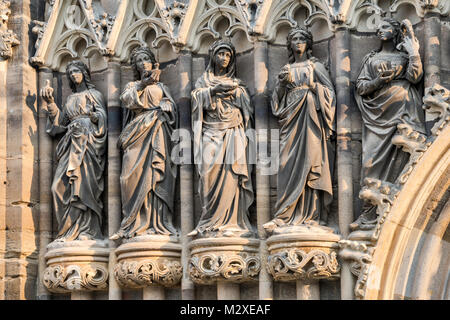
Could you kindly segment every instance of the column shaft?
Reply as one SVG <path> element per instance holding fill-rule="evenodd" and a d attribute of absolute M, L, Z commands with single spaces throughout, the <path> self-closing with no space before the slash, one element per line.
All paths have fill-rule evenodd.
<path fill-rule="evenodd" d="M 269 110 L 270 106 L 268 102 L 267 92 L 268 78 L 268 51 L 267 42 L 256 41 L 254 45 L 254 70 L 255 94 L 253 99 L 255 110 L 255 128 L 257 136 L 258 147 L 268 148 L 269 142 L 268 136 L 269 130 Z M 257 157 L 256 172 L 256 190 L 257 224 L 259 239 L 266 239 L 267 235 L 262 225 L 270 220 L 270 177 L 267 171 L 269 163 L 260 160 L 258 151 Z M 268 252 L 266 242 L 261 240 L 260 251 L 260 255 L 262 267 L 259 276 L 259 299 L 263 300 L 267 300 L 273 299 L 273 284 L 272 279 L 265 267 L 267 260 Z"/>
<path fill-rule="evenodd" d="M 340 231 L 343 237 L 347 237 L 350 231 L 348 226 L 354 221 L 353 208 L 353 192 L 352 169 L 351 132 L 351 92 L 350 37 L 348 29 L 339 29 L 335 32 L 336 42 L 336 60 L 334 64 L 336 69 L 336 83 L 337 107 L 336 113 L 337 135 L 337 165 L 338 187 L 338 207 L 339 225 Z M 354 279 L 350 272 L 349 262 L 343 260 L 341 272 L 341 299 L 353 299 Z"/>
<path fill-rule="evenodd" d="M 39 86 L 38 90 L 39 102 L 39 107 L 38 111 L 39 119 L 38 130 L 39 140 L 39 193 L 40 197 L 39 208 L 39 229 L 40 233 L 39 252 L 38 279 L 37 298 L 40 300 L 49 300 L 51 295 L 45 287 L 42 281 L 42 277 L 46 266 L 45 255 L 47 246 L 52 240 L 52 196 L 50 190 L 53 178 L 52 173 L 52 152 L 53 154 L 52 138 L 46 133 L 46 125 L 48 116 L 44 108 L 46 103 L 39 95 L 40 89 L 46 86 L 47 80 L 51 84 L 53 76 L 52 71 L 46 68 L 39 69 Z"/>
<path fill-rule="evenodd" d="M 121 106 L 120 102 L 121 80 L 121 72 L 120 63 L 111 59 L 108 63 L 108 72 L 107 76 L 108 86 L 107 100 L 108 112 L 108 132 L 107 173 L 107 189 L 108 227 L 108 237 L 112 236 L 119 229 L 121 221 L 120 175 L 121 169 L 121 155 L 120 151 L 117 147 L 117 141 L 121 131 Z M 120 300 L 122 296 L 121 290 L 114 277 L 114 267 L 117 261 L 114 251 L 117 246 L 115 242 L 111 240 L 109 242 L 110 251 L 109 264 L 109 300 Z"/>

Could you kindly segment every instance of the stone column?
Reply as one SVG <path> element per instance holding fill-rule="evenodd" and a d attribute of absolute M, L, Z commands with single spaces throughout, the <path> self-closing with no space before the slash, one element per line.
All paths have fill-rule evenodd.
<path fill-rule="evenodd" d="M 423 62 L 424 72 L 424 84 L 425 88 L 429 88 L 436 84 L 440 84 L 440 79 L 441 49 L 440 47 L 441 31 L 440 15 L 438 13 L 426 12 L 424 19 L 424 58 Z M 425 116 L 427 131 L 431 128 L 437 118 L 437 114 L 433 114 L 426 112 Z"/>
<path fill-rule="evenodd" d="M 308 282 L 306 282 L 302 280 L 297 280 L 296 285 L 297 296 L 297 300 L 320 300 L 320 289 L 318 281 Z"/>
<path fill-rule="evenodd" d="M 220 300 L 239 300 L 240 298 L 240 285 L 235 283 L 223 282 L 218 281 L 217 286 L 217 299 Z"/>
<path fill-rule="evenodd" d="M 165 298 L 165 292 L 164 287 L 159 285 L 154 285 L 156 286 L 151 286 L 143 288 L 143 300 L 164 300 Z"/>
<path fill-rule="evenodd" d="M 0 140 L 3 143 L 0 143 L 0 182 L 2 186 L 0 189 L 0 278 L 5 278 L 5 264 L 6 242 L 6 206 L 5 202 L 6 198 L 6 190 L 5 186 L 6 178 L 6 145 L 3 141 L 6 141 L 7 137 L 7 112 L 6 108 L 0 108 Z M 0 106 L 6 106 L 6 61 L 0 61 Z M 0 300 L 5 300 L 5 281 L 0 281 Z"/>
<path fill-rule="evenodd" d="M 121 202 L 120 183 L 121 161 L 121 155 L 120 151 L 117 147 L 117 141 L 121 131 L 121 106 L 120 102 L 121 86 L 121 73 L 120 62 L 111 58 L 108 62 L 108 72 L 107 76 L 108 86 L 107 98 L 108 118 L 108 138 L 107 169 L 107 195 L 108 221 L 108 238 L 120 229 L 121 218 Z M 122 296 L 121 290 L 114 276 L 114 270 L 117 260 L 114 250 L 117 246 L 114 241 L 109 240 L 110 255 L 109 260 L 109 274 L 111 275 L 109 281 L 109 300 L 120 300 Z"/>
<path fill-rule="evenodd" d="M 46 102 L 40 97 L 39 93 L 40 89 L 46 86 L 47 82 L 51 83 L 53 78 L 52 70 L 43 67 L 39 69 L 39 87 L 37 93 L 39 97 L 39 109 L 38 113 L 39 117 L 39 130 L 38 134 L 39 138 L 39 224 L 40 239 L 39 246 L 38 288 L 37 297 L 40 300 L 49 300 L 51 295 L 44 285 L 42 279 L 46 266 L 45 254 L 47 246 L 52 240 L 52 196 L 50 190 L 53 177 L 52 167 L 53 169 L 53 151 L 52 138 L 46 133 L 46 126 L 48 115 L 46 109 Z"/>
<path fill-rule="evenodd" d="M 268 51 L 267 42 L 256 41 L 254 44 L 254 72 L 255 94 L 253 98 L 253 102 L 255 107 L 255 126 L 257 137 L 258 146 L 268 147 L 269 141 L 268 137 L 269 119 L 269 112 L 270 106 L 268 102 L 267 90 L 268 78 Z M 267 168 L 270 164 L 257 157 L 256 174 L 256 197 L 258 234 L 260 239 L 266 239 L 267 235 L 265 230 L 262 225 L 270 220 L 270 177 Z M 273 286 L 272 279 L 267 271 L 266 266 L 268 253 L 267 246 L 265 241 L 260 241 L 261 262 L 262 266 L 259 276 L 259 299 L 264 300 L 269 300 L 273 299 Z"/>
<path fill-rule="evenodd" d="M 7 134 L 1 142 L 6 153 L 5 161 L 1 163 L 6 165 L 6 174 L 1 182 L 4 189 L 4 197 L 1 202 L 2 209 L 4 216 L 4 237 L 8 256 L 2 261 L 5 269 L 0 281 L 5 293 L 3 299 L 36 299 L 36 285 L 38 266 L 38 237 L 39 213 L 37 204 L 39 197 L 38 134 L 37 124 L 38 120 L 37 105 L 37 76 L 36 71 L 29 63 L 30 53 L 29 36 L 32 11 L 37 9 L 32 5 L 30 0 L 13 0 L 10 7 L 11 15 L 7 24 L 10 31 L 9 35 L 14 34 L 21 40 L 20 44 L 11 51 L 11 56 L 7 62 L 0 62 L 3 66 L 2 78 L 6 76 L 3 101 L 1 108 L 6 120 L 6 126 L 3 132 Z M 3 51 L 4 39 L 3 40 L 0 60 L 8 57 L 9 53 Z M 17 40 L 8 44 L 19 44 Z"/>
<path fill-rule="evenodd" d="M 339 227 L 341 235 L 346 238 L 350 232 L 349 225 L 354 221 L 353 208 L 353 191 L 352 168 L 351 135 L 351 92 L 350 37 L 349 29 L 344 28 L 338 28 L 335 32 L 335 65 L 337 105 L 336 116 L 337 138 L 337 165 L 338 187 L 338 205 Z M 341 299 L 353 299 L 354 280 L 347 261 L 343 261 L 341 269 Z"/>
<path fill-rule="evenodd" d="M 181 262 L 183 269 L 183 276 L 181 281 L 182 295 L 182 300 L 190 300 L 195 299 L 195 293 L 194 284 L 189 276 L 189 264 L 190 254 L 188 246 L 191 239 L 186 235 L 194 229 L 194 192 L 192 154 L 191 141 L 189 138 L 189 151 L 191 154 L 189 163 L 183 163 L 179 166 L 180 182 L 181 233 L 182 253 L 181 258 Z M 191 101 L 192 79 L 192 53 L 183 53 L 179 55 L 180 73 L 180 97 L 177 102 L 180 122 L 179 128 L 185 130 L 192 134 L 191 123 Z"/>

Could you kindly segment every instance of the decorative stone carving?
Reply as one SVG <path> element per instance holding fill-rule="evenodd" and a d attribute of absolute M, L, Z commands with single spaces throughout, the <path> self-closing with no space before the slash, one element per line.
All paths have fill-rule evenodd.
<path fill-rule="evenodd" d="M 216 40 L 222 37 L 226 37 L 231 38 L 237 31 L 244 31 L 249 42 L 252 42 L 252 36 L 247 31 L 246 20 L 241 13 L 238 5 L 236 5 L 235 0 L 204 0 L 203 10 L 198 12 L 192 22 L 190 37 L 186 41 L 187 47 L 193 51 L 198 51 L 201 49 L 202 39 L 207 36 L 211 36 Z M 225 30 L 218 30 L 219 23 L 222 19 L 226 19 L 228 26 Z"/>
<path fill-rule="evenodd" d="M 437 136 L 442 129 L 447 125 L 450 120 L 450 91 L 439 84 L 435 84 L 430 88 L 425 89 L 425 95 L 423 99 L 423 107 L 427 113 L 434 114 L 438 114 L 438 119 L 431 129 L 432 135 Z"/>
<path fill-rule="evenodd" d="M 196 228 L 188 235 L 199 237 L 252 237 L 255 233 L 248 216 L 248 210 L 254 199 L 251 177 L 250 153 L 254 148 L 254 141 L 246 138 L 246 130 L 252 128 L 253 114 L 253 108 L 248 91 L 240 80 L 235 77 L 236 67 L 236 54 L 234 46 L 229 42 L 221 40 L 214 43 L 210 49 L 208 68 L 198 80 L 192 93 L 192 125 L 194 137 L 194 160 L 200 178 L 199 185 L 202 213 Z"/>
<path fill-rule="evenodd" d="M 80 291 L 96 291 L 107 290 L 108 286 L 108 268 L 109 250 L 107 241 L 91 241 L 81 241 L 53 242 L 47 246 L 47 252 L 45 256 L 47 267 L 44 272 L 43 279 L 43 283 L 50 292 L 59 293 L 66 293 Z"/>
<path fill-rule="evenodd" d="M 0 0 L 0 61 L 8 59 L 12 56 L 12 47 L 16 46 L 20 44 L 20 42 L 16 34 L 12 30 L 8 30 L 7 25 L 9 18 L 10 13 L 11 15 L 10 6 L 10 1 L 6 0 Z"/>
<path fill-rule="evenodd" d="M 336 100 L 333 85 L 327 70 L 320 62 L 311 55 L 313 36 L 305 27 L 292 28 L 288 35 L 287 44 L 289 55 L 289 64 L 283 67 L 278 77 L 272 98 L 272 112 L 277 117 L 280 124 L 280 156 L 277 186 L 277 198 L 275 218 L 264 225 L 266 231 L 280 234 L 288 232 L 302 232 L 305 226 L 310 226 L 318 232 L 334 232 L 329 228 L 325 227 L 328 209 L 332 199 L 332 187 L 331 174 L 334 159 L 329 156 L 333 147 L 330 140 L 335 131 L 334 117 Z M 314 157 L 310 154 L 314 149 Z"/>
<path fill-rule="evenodd" d="M 124 121 L 124 127 L 118 141 L 118 147 L 123 150 L 122 168 L 120 179 L 123 218 L 120 230 L 110 239 L 129 238 L 146 234 L 169 235 L 177 235 L 177 231 L 173 225 L 174 198 L 177 169 L 171 158 L 172 143 L 171 139 L 172 133 L 177 127 L 178 121 L 177 107 L 169 91 L 168 87 L 159 81 L 160 72 L 159 65 L 150 49 L 146 47 L 138 47 L 132 52 L 131 62 L 135 75 L 136 81 L 128 83 L 121 97 L 126 113 Z"/>
<path fill-rule="evenodd" d="M 375 249 L 371 231 L 358 231 L 353 233 L 349 236 L 349 240 L 341 240 L 339 243 L 340 246 L 339 257 L 343 259 L 352 261 L 351 266 L 351 273 L 357 277 L 357 279 L 354 290 L 356 298 L 361 299 L 363 298 L 368 274 L 369 266 L 372 261 L 372 256 Z"/>
<path fill-rule="evenodd" d="M 267 270 L 273 277 L 275 281 L 291 281 L 302 280 L 306 282 L 310 282 L 323 279 L 332 280 L 339 278 L 340 267 L 337 258 L 338 241 L 340 240 L 340 236 L 329 233 L 320 233 L 304 232 L 306 233 L 285 234 L 270 237 L 267 242 L 269 253 L 267 265 Z"/>
<path fill-rule="evenodd" d="M 107 116 L 102 95 L 91 82 L 89 70 L 85 64 L 80 61 L 73 61 L 67 67 L 66 74 L 73 92 L 68 98 L 64 107 L 59 109 L 53 96 L 53 89 L 48 85 L 41 89 L 41 95 L 47 105 L 43 107 L 48 113 L 48 118 L 46 130 L 49 135 L 54 136 L 64 134 L 56 149 L 57 166 L 51 188 L 53 199 L 53 206 L 58 223 L 58 232 L 56 241 L 63 241 L 101 239 L 102 235 L 101 229 L 103 213 L 102 193 L 104 189 L 103 173 L 105 165 L 105 158 L 107 135 Z"/>
<path fill-rule="evenodd" d="M 146 235 L 124 240 L 123 244 L 115 250 L 117 257 L 117 263 L 114 268 L 114 274 L 115 278 L 120 285 L 127 288 L 142 288 L 156 284 L 168 287 L 176 285 L 180 282 L 182 275 L 182 267 L 180 262 L 181 256 L 181 246 L 176 238 L 172 238 L 167 236 L 153 235 Z"/>
<path fill-rule="evenodd" d="M 37 39 L 35 43 L 35 48 L 39 48 L 40 45 L 45 32 L 46 26 L 47 28 L 47 23 L 41 21 L 35 20 L 32 22 L 35 24 L 33 28 L 32 27 L 32 32 L 37 35 Z"/>
<path fill-rule="evenodd" d="M 364 127 L 362 139 L 362 182 L 367 178 L 394 183 L 408 161 L 409 155 L 392 143 L 393 139 L 404 146 L 406 141 L 411 141 L 413 135 L 409 134 L 406 140 L 400 141 L 399 135 L 395 137 L 399 126 L 401 132 L 415 132 L 425 135 L 424 117 L 418 92 L 414 85 L 421 80 L 423 72 L 419 52 L 419 45 L 410 22 L 405 20 L 400 23 L 390 18 L 383 18 L 378 28 L 377 34 L 382 42 L 381 48 L 368 54 L 364 59 L 356 84 L 356 93 L 355 97 L 361 113 Z M 376 208 L 367 202 L 363 206 L 363 213 L 357 221 L 352 224 L 352 228 L 358 228 L 357 224 L 365 220 L 374 220 Z"/>
<path fill-rule="evenodd" d="M 239 283 L 253 281 L 257 281 L 261 266 L 259 254 L 259 239 L 230 238 L 214 238 L 198 239 L 191 242 L 189 246 L 191 254 L 191 258 L 189 262 L 189 271 L 190 277 L 196 284 L 205 285 L 212 284 L 218 281 L 227 281 L 235 283 Z"/>
<path fill-rule="evenodd" d="M 180 28 L 183 22 L 186 15 L 187 7 L 190 5 L 181 2 L 175 1 L 168 6 L 164 6 L 161 10 L 162 16 L 166 21 L 169 27 L 169 31 L 172 38 L 171 43 L 179 47 L 184 45 L 180 42 L 179 35 Z"/>

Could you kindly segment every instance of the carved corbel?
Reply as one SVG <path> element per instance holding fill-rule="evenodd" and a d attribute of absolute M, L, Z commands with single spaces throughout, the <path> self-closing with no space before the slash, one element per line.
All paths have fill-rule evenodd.
<path fill-rule="evenodd" d="M 254 239 L 234 238 L 222 238 L 211 238 L 199 239 L 192 241 L 190 245 L 191 257 L 189 263 L 189 274 L 193 282 L 200 285 L 208 285 L 216 283 L 217 281 L 239 283 L 253 281 L 257 281 L 261 266 L 259 254 L 259 240 Z"/>
<path fill-rule="evenodd" d="M 108 281 L 109 275 L 108 268 L 109 250 L 107 241 L 98 240 L 78 241 L 61 242 L 55 241 L 48 245 L 45 257 L 47 267 L 44 272 L 42 280 L 45 286 L 50 292 L 61 293 L 103 291 L 108 289 Z"/>
<path fill-rule="evenodd" d="M 0 0 L 0 59 L 7 60 L 12 56 L 12 48 L 20 44 L 20 42 L 16 34 L 12 31 L 7 29 L 7 24 L 11 13 L 10 6 L 10 0 Z"/>

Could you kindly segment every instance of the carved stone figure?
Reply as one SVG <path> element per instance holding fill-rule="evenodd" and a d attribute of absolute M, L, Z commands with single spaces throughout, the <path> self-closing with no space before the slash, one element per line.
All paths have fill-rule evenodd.
<path fill-rule="evenodd" d="M 229 42 L 222 40 L 218 40 L 209 49 L 209 64 L 206 70 L 198 80 L 192 93 L 192 126 L 194 134 L 194 156 L 200 178 L 200 193 L 202 205 L 201 218 L 195 230 L 188 235 L 193 236 L 204 236 L 247 237 L 252 236 L 254 232 L 248 217 L 248 210 L 254 199 L 251 178 L 251 168 L 248 162 L 248 152 L 252 142 L 246 138 L 246 130 L 252 126 L 253 112 L 249 94 L 242 81 L 235 77 L 236 65 L 236 55 L 234 46 Z"/>
<path fill-rule="evenodd" d="M 143 235 L 176 235 L 177 232 L 172 222 L 173 215 L 176 172 L 176 166 L 170 159 L 172 145 L 171 134 L 177 126 L 177 114 L 176 105 L 167 87 L 159 81 L 160 72 L 159 65 L 150 49 L 146 47 L 138 47 L 131 53 L 131 63 L 135 73 L 136 81 L 128 83 L 121 97 L 124 106 L 127 110 L 127 114 L 124 127 L 118 141 L 119 148 L 123 150 L 122 170 L 120 175 L 123 218 L 120 229 L 111 239 L 128 238 Z"/>
<path fill-rule="evenodd" d="M 382 42 L 381 50 L 370 52 L 364 59 L 356 84 L 356 93 L 355 97 L 361 113 L 363 121 L 362 148 L 362 168 L 361 181 L 370 178 L 394 183 L 402 169 L 408 161 L 409 155 L 392 143 L 392 139 L 396 133 L 398 124 L 407 124 L 411 129 L 425 135 L 424 120 L 421 99 L 414 85 L 420 82 L 423 73 L 419 50 L 419 43 L 415 37 L 410 21 L 404 20 L 401 25 L 398 21 L 388 18 L 384 18 L 379 25 L 377 33 Z M 364 206 L 362 215 L 350 227 L 354 229 L 361 228 L 365 229 L 373 227 L 376 223 L 376 208 L 367 202 Z"/>
<path fill-rule="evenodd" d="M 53 89 L 48 85 L 41 90 L 41 95 L 46 102 L 49 116 L 46 129 L 48 134 L 55 136 L 61 133 L 65 134 L 57 144 L 56 157 L 58 163 L 51 188 L 54 207 L 58 223 L 58 233 L 56 241 L 86 240 L 102 239 L 101 228 L 103 206 L 101 196 L 104 189 L 103 173 L 105 164 L 105 157 L 107 133 L 107 118 L 102 95 L 91 82 L 89 69 L 82 61 L 75 61 L 68 64 L 66 74 L 73 92 L 68 98 L 64 107 L 61 111 L 54 102 Z"/>
<path fill-rule="evenodd" d="M 0 0 L 0 61 L 3 59 L 9 59 L 12 55 L 12 47 L 20 44 L 19 40 L 16 34 L 7 28 L 7 24 L 9 19 L 9 15 L 11 14 L 10 5 L 10 1 L 4 0 Z"/>
<path fill-rule="evenodd" d="M 289 54 L 289 64 L 283 67 L 278 77 L 278 81 L 272 97 L 272 112 L 279 120 L 281 126 L 280 135 L 280 157 L 278 177 L 278 193 L 275 218 L 263 226 L 268 232 L 294 232 L 309 229 L 313 229 L 319 232 L 332 232 L 331 228 L 325 227 L 327 209 L 332 199 L 332 185 L 331 176 L 334 152 L 330 138 L 335 130 L 334 120 L 335 112 L 335 92 L 327 70 L 317 59 L 311 56 L 312 42 L 312 34 L 306 28 L 300 27 L 291 30 L 288 36 L 287 43 Z"/>

